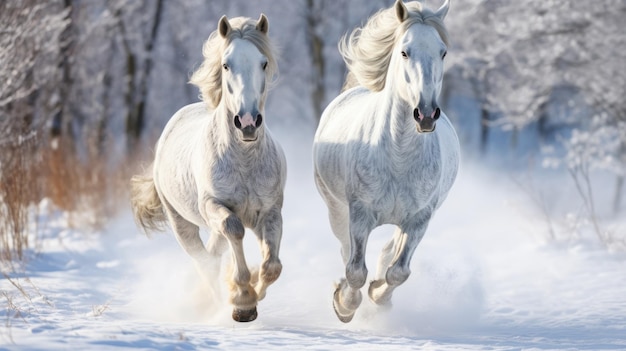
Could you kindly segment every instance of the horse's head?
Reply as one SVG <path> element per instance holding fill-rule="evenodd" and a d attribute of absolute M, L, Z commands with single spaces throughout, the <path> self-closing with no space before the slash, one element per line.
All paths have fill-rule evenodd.
<path fill-rule="evenodd" d="M 242 17 L 229 19 L 225 15 L 219 20 L 217 28 L 208 38 L 203 47 L 204 61 L 191 77 L 190 82 L 199 87 L 201 92 L 202 98 L 210 109 L 215 110 L 219 108 L 228 118 L 231 129 L 238 134 L 243 141 L 255 141 L 258 137 L 258 131 L 262 127 L 264 109 L 268 86 L 272 83 L 277 71 L 277 65 L 273 48 L 267 35 L 269 26 L 266 16 L 262 14 L 258 20 Z"/>
<path fill-rule="evenodd" d="M 400 23 L 399 30 L 404 32 L 399 35 L 391 57 L 391 67 L 395 67 L 396 71 L 388 73 L 395 76 L 395 88 L 400 97 L 413 108 L 413 116 L 416 122 L 417 132 L 432 132 L 441 113 L 437 100 L 442 88 L 443 72 L 443 65 L 447 50 L 445 34 L 442 39 L 443 20 L 449 10 L 449 0 L 445 1 L 443 5 L 435 12 L 424 10 L 418 15 L 409 11 L 401 0 L 397 0 L 394 6 L 397 18 Z"/>
<path fill-rule="evenodd" d="M 224 15 L 220 20 L 218 26 L 218 34 L 225 39 L 231 39 L 229 44 L 223 52 L 221 61 L 222 65 L 222 97 L 234 125 L 239 132 L 243 141 L 255 141 L 257 137 L 257 131 L 263 122 L 263 115 L 266 93 L 267 70 L 270 58 L 263 54 L 257 45 L 246 36 L 231 38 L 232 27 L 228 19 Z M 266 36 L 269 24 L 266 16 L 262 14 L 256 24 L 254 35 Z"/>

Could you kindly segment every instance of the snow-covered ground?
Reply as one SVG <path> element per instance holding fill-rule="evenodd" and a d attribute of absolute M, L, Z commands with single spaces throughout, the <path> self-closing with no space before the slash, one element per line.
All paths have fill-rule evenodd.
<path fill-rule="evenodd" d="M 259 319 L 243 325 L 230 320 L 230 307 L 203 300 L 203 288 L 190 261 L 170 233 L 152 235 L 151 240 L 139 232 L 126 209 L 98 234 L 66 229 L 62 217 L 49 224 L 47 235 L 41 239 L 39 252 L 0 281 L 3 325 L 0 329 L 0 350 L 96 350 L 119 349 L 166 350 L 339 350 L 583 350 L 626 349 L 626 253 L 612 252 L 591 239 L 547 241 L 546 221 L 524 192 L 511 181 L 511 176 L 465 164 L 446 203 L 437 213 L 413 258 L 411 278 L 394 294 L 392 310 L 379 311 L 366 299 L 350 325 L 337 321 L 331 303 L 333 285 L 343 273 L 338 243 L 330 232 L 325 208 L 313 184 L 310 157 L 311 136 L 286 134 L 281 137 L 290 165 L 284 212 L 284 230 L 281 254 L 283 274 L 259 306 Z M 372 233 L 367 259 L 369 271 L 374 273 L 377 254 L 392 230 L 385 226 Z M 258 262 L 259 254 L 251 234 L 245 239 L 250 263 Z"/>

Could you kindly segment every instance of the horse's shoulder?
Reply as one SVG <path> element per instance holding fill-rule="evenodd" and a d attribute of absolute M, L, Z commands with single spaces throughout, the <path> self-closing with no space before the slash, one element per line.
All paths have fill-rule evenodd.
<path fill-rule="evenodd" d="M 191 104 L 182 107 L 170 118 L 165 127 L 163 132 L 163 136 L 173 133 L 181 132 L 185 133 L 189 128 L 196 129 L 198 124 L 205 120 L 208 115 L 212 113 L 208 106 L 202 102 Z"/>
<path fill-rule="evenodd" d="M 204 102 L 201 101 L 193 103 L 183 106 L 179 111 L 197 112 L 201 111 L 206 112 L 208 112 L 212 109 Z"/>

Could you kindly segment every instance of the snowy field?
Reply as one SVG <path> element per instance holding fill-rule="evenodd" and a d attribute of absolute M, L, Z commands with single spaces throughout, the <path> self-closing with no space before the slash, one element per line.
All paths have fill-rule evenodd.
<path fill-rule="evenodd" d="M 139 232 L 126 208 L 100 233 L 86 233 L 67 229 L 63 218 L 54 219 L 28 261 L 0 280 L 3 325 L 0 329 L 0 350 L 361 350 L 626 350 L 626 253 L 609 251 L 591 238 L 548 241 L 545 219 L 509 175 L 490 171 L 465 163 L 446 203 L 436 215 L 413 258 L 411 278 L 395 293 L 392 310 L 379 311 L 366 299 L 350 325 L 339 322 L 332 309 L 333 284 L 343 275 L 338 243 L 329 230 L 325 208 L 313 184 L 310 157 L 311 138 L 293 135 L 277 138 L 283 143 L 290 166 L 283 214 L 285 223 L 281 253 L 283 274 L 259 306 L 258 320 L 242 325 L 230 320 L 230 306 L 203 301 L 203 288 L 190 261 L 170 233 L 152 235 L 151 240 Z M 374 272 L 377 253 L 391 234 L 391 227 L 382 227 L 372 234 L 367 256 L 370 273 Z M 245 240 L 250 264 L 258 262 L 256 243 L 250 234 Z"/>

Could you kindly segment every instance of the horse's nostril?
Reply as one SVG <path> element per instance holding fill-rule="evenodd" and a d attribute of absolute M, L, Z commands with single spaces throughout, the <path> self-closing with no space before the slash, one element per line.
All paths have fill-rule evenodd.
<path fill-rule="evenodd" d="M 255 126 L 258 128 L 262 123 L 263 119 L 261 114 L 258 114 L 256 120 Z"/>
<path fill-rule="evenodd" d="M 234 123 L 236 127 L 236 128 L 241 129 L 241 124 L 240 117 L 239 115 L 235 115 L 234 118 Z"/>
<path fill-rule="evenodd" d="M 419 114 L 419 109 L 417 108 L 415 108 L 413 112 L 413 116 L 415 120 L 419 122 L 420 121 Z"/>
<path fill-rule="evenodd" d="M 441 112 L 439 108 L 436 108 L 435 112 L 434 113 L 433 119 L 436 120 L 440 117 L 440 114 Z"/>

